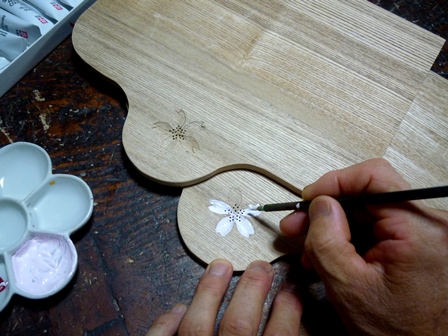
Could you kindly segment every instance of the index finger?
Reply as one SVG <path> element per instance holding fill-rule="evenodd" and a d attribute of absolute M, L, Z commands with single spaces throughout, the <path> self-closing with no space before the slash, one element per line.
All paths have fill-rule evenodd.
<path fill-rule="evenodd" d="M 361 163 L 342 169 L 329 172 L 324 175 L 315 182 L 304 189 L 302 193 L 303 200 L 311 200 L 322 195 L 330 196 L 334 198 L 344 195 L 353 195 L 367 193 L 374 193 L 394 191 L 408 189 L 409 185 L 393 167 L 387 160 L 378 158 L 365 161 Z M 299 236 L 307 233 L 309 222 L 306 213 L 298 211 L 290 214 L 281 220 L 280 227 L 282 233 L 288 236 Z"/>
<path fill-rule="evenodd" d="M 388 161 L 384 159 L 376 158 L 339 170 L 332 171 L 324 175 L 315 182 L 304 189 L 302 195 L 305 200 L 311 200 L 318 196 L 323 195 L 334 197 L 338 197 L 342 195 L 352 195 L 366 193 L 374 193 L 395 191 L 408 189 L 409 185 L 397 171 L 392 166 Z"/>

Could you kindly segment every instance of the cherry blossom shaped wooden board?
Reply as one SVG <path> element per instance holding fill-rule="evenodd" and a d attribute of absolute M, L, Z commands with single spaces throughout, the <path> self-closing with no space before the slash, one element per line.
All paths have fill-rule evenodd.
<path fill-rule="evenodd" d="M 123 144 L 130 159 L 141 172 L 150 178 L 164 184 L 186 186 L 202 181 L 220 172 L 233 169 L 250 169 L 264 174 L 295 191 L 295 186 L 308 184 L 326 171 L 376 156 L 381 156 L 394 137 L 400 124 L 425 78 L 444 41 L 440 38 L 364 0 L 289 1 L 283 0 L 156 0 L 134 1 L 99 0 L 77 20 L 73 35 L 75 50 L 87 63 L 120 86 L 127 96 L 129 109 L 123 132 Z"/>
<path fill-rule="evenodd" d="M 265 178 L 256 173 L 245 171 L 233 171 L 222 173 L 196 185 L 184 188 L 180 199 L 178 211 L 178 223 L 181 235 L 186 245 L 198 258 L 207 263 L 216 258 L 226 258 L 232 262 L 236 270 L 244 270 L 249 263 L 257 259 L 272 262 L 284 254 L 301 251 L 304 245 L 298 240 L 283 240 L 278 229 L 279 221 L 289 212 L 263 213 L 250 219 L 254 229 L 254 233 L 247 238 L 241 235 L 235 223 L 229 234 L 222 236 L 216 230 L 217 225 L 227 214 L 219 215 L 209 210 L 209 199 L 227 201 L 227 193 L 233 189 L 240 189 L 242 193 L 241 209 L 252 203 L 264 204 L 299 200 L 298 196 L 289 192 L 272 181 Z M 430 72 L 421 90 L 415 99 L 396 136 L 383 156 L 410 182 L 412 188 L 421 188 L 448 184 L 448 80 Z M 448 198 L 441 198 L 425 201 L 431 206 L 448 210 Z"/>

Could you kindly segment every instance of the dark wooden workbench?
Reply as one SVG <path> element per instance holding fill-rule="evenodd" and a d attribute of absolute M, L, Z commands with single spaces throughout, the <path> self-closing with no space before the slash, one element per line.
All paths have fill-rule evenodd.
<path fill-rule="evenodd" d="M 42 146 L 51 156 L 55 173 L 71 174 L 81 177 L 92 189 L 95 199 L 94 213 L 88 224 L 72 236 L 79 255 L 79 267 L 73 281 L 61 292 L 48 299 L 35 301 L 15 296 L 0 315 L 0 335 L 143 335 L 154 318 L 179 300 L 187 303 L 191 300 L 196 284 L 205 268 L 187 252 L 180 238 L 176 223 L 176 208 L 181 190 L 158 185 L 140 175 L 126 157 L 121 141 L 121 132 L 126 116 L 126 98 L 123 93 L 98 75 L 76 56 L 69 37 L 0 99 L 0 146 L 17 141 L 29 141 Z M 307 274 L 297 268 L 298 256 L 290 256 L 274 263 L 277 274 L 268 302 L 286 276 L 298 277 L 306 288 L 313 289 L 315 296 L 307 296 L 308 303 L 305 320 L 311 334 L 322 334 L 322 323 L 313 323 L 313 318 L 325 316 L 326 326 L 334 325 L 333 334 L 337 334 L 339 324 L 328 302 L 321 300 L 320 289 L 313 275 Z M 416 0 L 412 1 L 371 1 L 444 38 L 448 38 L 448 1 Z M 448 44 L 434 64 L 433 70 L 448 79 Z M 225 308 L 238 279 L 236 274 L 224 301 Z M 265 305 L 265 317 L 268 313 L 269 304 Z"/>

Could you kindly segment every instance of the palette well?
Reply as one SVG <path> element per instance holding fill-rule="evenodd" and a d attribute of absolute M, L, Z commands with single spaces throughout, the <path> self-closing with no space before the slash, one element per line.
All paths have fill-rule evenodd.
<path fill-rule="evenodd" d="M 87 222 L 93 212 L 93 195 L 86 183 L 75 176 L 62 174 L 52 174 L 52 168 L 49 156 L 41 147 L 30 143 L 18 142 L 0 148 L 0 311 L 7 305 L 12 295 L 16 294 L 33 299 L 45 298 L 61 290 L 72 278 L 77 268 L 77 252 L 69 236 Z"/>

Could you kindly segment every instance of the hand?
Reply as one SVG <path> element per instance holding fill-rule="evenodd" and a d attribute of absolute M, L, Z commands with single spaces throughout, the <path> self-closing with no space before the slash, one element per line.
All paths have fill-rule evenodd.
<path fill-rule="evenodd" d="M 175 305 L 169 312 L 156 318 L 146 336 L 170 336 L 175 334 L 182 335 L 213 335 L 216 317 L 224 295 L 230 282 L 233 271 L 231 264 L 224 260 L 215 260 L 207 268 L 199 282 L 191 304 L 188 308 L 182 304 Z M 241 277 L 230 302 L 221 321 L 219 335 L 257 335 L 261 319 L 263 305 L 272 283 L 274 275 L 272 267 L 269 263 L 262 261 L 256 261 L 251 263 Z M 265 329 L 264 335 L 280 334 L 285 335 L 299 335 L 300 321 L 302 310 L 302 305 L 293 286 L 285 285 L 278 292 L 273 303 L 272 313 Z"/>
<path fill-rule="evenodd" d="M 406 189 L 410 187 L 386 160 L 373 159 L 345 169 L 328 173 L 303 190 L 303 198 L 312 201 L 308 214 L 296 212 L 284 218 L 281 223 L 282 232 L 290 237 L 307 233 L 302 261 L 305 267 L 316 270 L 324 284 L 330 299 L 350 332 L 357 335 L 448 335 L 448 212 L 430 208 L 417 201 L 377 206 L 364 206 L 355 212 L 347 210 L 347 215 L 338 202 L 331 198 L 346 195 L 386 192 Z M 365 253 L 359 254 L 351 241 L 351 229 L 358 227 L 371 228 L 372 243 Z M 349 225 L 347 216 L 355 218 Z"/>

